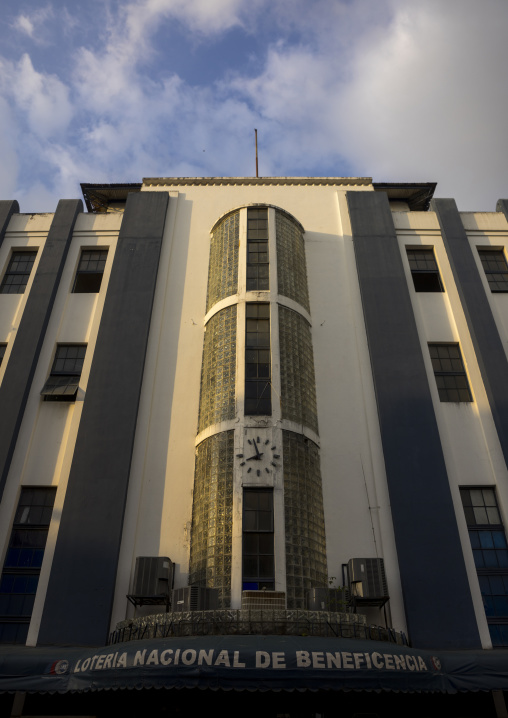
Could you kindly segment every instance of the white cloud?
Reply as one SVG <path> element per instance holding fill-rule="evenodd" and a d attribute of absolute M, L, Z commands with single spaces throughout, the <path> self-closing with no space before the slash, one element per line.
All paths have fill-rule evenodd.
<path fill-rule="evenodd" d="M 13 27 L 23 33 L 32 38 L 34 31 L 34 25 L 30 18 L 24 15 L 20 15 L 14 20 Z"/>
<path fill-rule="evenodd" d="M 304 47 L 276 46 L 269 52 L 264 72 L 254 79 L 237 78 L 234 83 L 235 91 L 249 99 L 261 116 L 270 121 L 269 153 L 278 172 L 284 173 L 284 162 L 294 168 L 314 165 L 325 158 L 346 159 L 355 174 L 371 176 L 378 181 L 439 181 L 438 195 L 456 196 L 462 208 L 492 209 L 500 192 L 504 192 L 508 163 L 508 145 L 504 139 L 508 99 L 503 91 L 505 68 L 508 64 L 508 17 L 504 0 L 485 0 L 480 7 L 474 0 L 432 0 L 410 7 L 404 0 L 393 0 L 390 14 L 382 25 L 367 26 L 346 55 L 340 46 L 334 51 L 329 39 L 338 29 L 330 25 L 328 31 L 321 30 L 322 47 L 316 47 L 313 42 Z M 356 6 L 358 12 L 365 10 L 370 3 L 361 1 Z"/>
<path fill-rule="evenodd" d="M 18 63 L 10 67 L 3 77 L 4 85 L 8 85 L 11 94 L 17 107 L 25 112 L 29 127 L 34 134 L 43 138 L 48 138 L 66 130 L 72 118 L 73 110 L 69 97 L 69 91 L 66 85 L 55 76 L 50 74 L 37 72 L 34 68 L 29 55 L 24 54 Z"/>
<path fill-rule="evenodd" d="M 42 44 L 45 42 L 43 26 L 46 21 L 53 16 L 53 10 L 51 4 L 38 8 L 29 14 L 22 13 L 17 16 L 12 23 L 12 28 L 26 35 L 36 42 Z"/>
<path fill-rule="evenodd" d="M 410 4 L 405 0 L 313 0 L 280 0 L 269 5 L 268 0 L 145 0 L 106 6 L 104 27 L 87 30 L 94 44 L 85 44 L 66 59 L 58 76 L 42 71 L 27 54 L 18 61 L 0 61 L 0 95 L 12 120 L 7 130 L 13 137 L 27 197 L 36 196 L 28 188 L 40 180 L 25 173 L 30 164 L 44 166 L 48 185 L 61 197 L 79 193 L 79 181 L 139 181 L 143 176 L 195 174 L 253 174 L 253 128 L 260 131 L 260 170 L 262 174 L 305 174 L 320 173 L 369 175 L 377 181 L 439 181 L 438 195 L 456 196 L 462 209 L 490 209 L 504 190 L 508 164 L 508 148 L 503 136 L 508 101 L 502 90 L 508 57 L 506 0 L 452 0 Z M 257 27 L 270 38 L 256 59 L 260 71 L 254 74 L 235 74 L 235 56 L 222 80 L 209 86 L 192 86 L 176 75 L 154 52 L 153 37 L 183 31 L 199 43 L 217 43 L 231 28 L 241 26 L 248 32 Z M 68 18 L 61 12 L 63 30 L 73 31 Z M 14 120 L 27 132 L 16 140 Z M 34 23 L 34 13 L 25 12 L 22 16 Z"/>
<path fill-rule="evenodd" d="M 502 88 L 505 83 L 505 68 L 508 64 L 508 48 L 506 41 L 508 15 L 504 0 L 485 0 L 480 6 L 473 0 L 430 0 L 408 11 L 406 2 L 395 2 L 396 16 L 389 33 L 375 45 L 363 45 L 357 48 L 353 81 L 344 89 L 340 100 L 350 110 L 340 118 L 347 142 L 348 154 L 361 167 L 378 174 L 378 179 L 401 180 L 438 180 L 438 196 L 456 196 L 464 209 L 494 209 L 498 194 L 505 190 L 508 145 L 504 140 L 508 98 Z"/>

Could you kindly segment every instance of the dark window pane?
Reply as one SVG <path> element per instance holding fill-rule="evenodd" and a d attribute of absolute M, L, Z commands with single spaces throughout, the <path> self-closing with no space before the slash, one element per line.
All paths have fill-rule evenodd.
<path fill-rule="evenodd" d="M 469 533 L 472 547 L 473 549 L 478 548 L 480 548 L 480 541 L 479 532 L 477 531 L 470 531 Z M 466 520 L 467 522 L 467 518 L 466 516 Z"/>
<path fill-rule="evenodd" d="M 504 550 L 498 550 L 495 552 L 497 556 L 498 562 L 500 568 L 507 568 L 508 566 L 508 551 Z"/>
<path fill-rule="evenodd" d="M 480 544 L 481 548 L 494 548 L 494 543 L 493 538 L 491 532 L 484 531 L 479 533 L 480 540 Z"/>
<path fill-rule="evenodd" d="M 243 531 L 255 531 L 257 528 L 257 517 L 256 512 L 252 511 L 244 511 L 243 526 Z"/>
<path fill-rule="evenodd" d="M 466 373 L 458 345 L 452 344 L 447 345 L 443 344 L 429 344 L 429 351 L 437 385 L 440 401 L 445 402 L 468 402 L 472 401 L 472 396 L 470 391 Z"/>
<path fill-rule="evenodd" d="M 495 551 L 483 551 L 483 556 L 484 566 L 487 568 L 498 568 L 498 558 Z"/>
<path fill-rule="evenodd" d="M 258 561 L 257 557 L 244 556 L 243 563 L 243 571 L 245 577 L 256 577 L 258 574 Z"/>
<path fill-rule="evenodd" d="M 504 531 L 494 531 L 490 532 L 493 540 L 493 544 L 495 548 L 506 548 L 507 544 L 506 541 L 506 537 Z"/>
<path fill-rule="evenodd" d="M 502 616 L 508 616 L 508 596 L 494 596 L 492 600 L 492 607 L 493 615 Z"/>
<path fill-rule="evenodd" d="M 476 568 L 483 568 L 484 566 L 483 552 L 478 550 L 473 550 L 473 555 L 475 563 Z"/>
<path fill-rule="evenodd" d="M 274 560 L 273 556 L 259 556 L 259 577 L 265 577 L 268 579 L 272 579 L 274 575 Z"/>
<path fill-rule="evenodd" d="M 254 533 L 245 533 L 243 540 L 243 550 L 244 554 L 258 554 L 259 550 L 258 539 L 258 534 Z"/>

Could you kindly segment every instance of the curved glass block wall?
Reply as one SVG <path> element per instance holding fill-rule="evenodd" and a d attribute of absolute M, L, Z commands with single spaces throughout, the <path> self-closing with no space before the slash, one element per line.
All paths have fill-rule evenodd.
<path fill-rule="evenodd" d="M 236 336 L 237 308 L 235 304 L 222 310 L 213 316 L 206 325 L 203 352 L 201 378 L 201 387 L 198 426 L 198 433 L 209 426 L 235 417 L 236 344 Z"/>
<path fill-rule="evenodd" d="M 286 214 L 276 209 L 275 213 L 276 219 L 277 276 L 278 284 L 278 293 L 297 302 L 310 313 L 304 240 L 301 227 Z"/>
<path fill-rule="evenodd" d="M 189 583 L 219 590 L 219 607 L 226 608 L 230 607 L 232 554 L 233 485 L 234 431 L 228 431 L 213 435 L 199 444 L 196 453 L 192 523 L 192 534 Z"/>
<path fill-rule="evenodd" d="M 210 310 L 214 304 L 223 299 L 238 292 L 239 229 L 240 219 L 240 211 L 235 211 L 223 218 L 221 222 L 213 229 L 211 242 L 208 281 L 207 301 L 206 312 Z"/>
<path fill-rule="evenodd" d="M 327 562 L 319 447 L 303 433 L 318 432 L 315 377 L 303 228 L 282 209 L 257 204 L 230 212 L 217 223 L 212 232 L 206 311 L 209 315 L 204 337 L 197 441 L 207 432 L 196 448 L 189 583 L 219 590 L 221 607 L 241 607 L 241 590 L 285 590 L 289 609 L 305 609 L 307 589 L 327 586 Z M 265 448 L 252 456 L 252 434 L 261 414 L 263 418 L 258 441 Z M 272 403 L 272 381 L 280 387 L 280 408 Z M 216 302 L 236 294 L 233 305 L 220 309 Z M 283 507 L 274 498 L 274 490 L 283 484 Z M 284 561 L 285 552 L 286 581 L 277 569 Z M 284 545 L 274 540 L 284 529 Z M 245 324 L 239 327 L 237 319 L 245 315 Z M 237 385 L 237 365 L 243 380 Z M 278 342 L 271 332 L 278 325 Z M 276 460 L 255 464 L 268 456 Z M 233 538 L 233 506 L 235 511 L 235 529 Z M 232 549 L 237 561 L 232 567 Z M 238 286 L 238 275 L 245 278 Z"/>
<path fill-rule="evenodd" d="M 283 431 L 284 479 L 285 533 L 286 558 L 287 608 L 304 609 L 307 589 L 318 587 L 326 587 L 328 582 L 325 529 L 320 468 L 319 449 L 314 443 L 302 435 L 288 431 Z"/>
<path fill-rule="evenodd" d="M 280 369 L 281 391 L 281 408 L 282 418 L 290 420 L 308 427 L 318 434 L 316 392 L 312 340 L 310 327 L 306 319 L 296 312 L 283 306 L 279 306 Z"/>

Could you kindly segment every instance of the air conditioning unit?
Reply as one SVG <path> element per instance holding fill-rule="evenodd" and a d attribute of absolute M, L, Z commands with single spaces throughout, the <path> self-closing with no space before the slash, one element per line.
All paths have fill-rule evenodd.
<path fill-rule="evenodd" d="M 174 574 L 174 563 L 167 557 L 136 557 L 136 563 L 132 593 L 128 597 L 135 605 L 152 604 L 163 604 L 167 603 L 172 590 Z"/>
<path fill-rule="evenodd" d="M 384 561 L 380 558 L 355 558 L 348 561 L 348 569 L 349 587 L 353 600 L 358 604 L 377 606 L 384 605 L 389 598 L 388 589 L 384 567 Z"/>
<path fill-rule="evenodd" d="M 319 611 L 346 612 L 350 597 L 349 589 L 345 588 L 326 588 L 322 587 L 309 589 L 306 594 L 306 609 L 310 611 Z"/>
<path fill-rule="evenodd" d="M 209 588 L 194 585 L 172 590 L 172 612 L 214 610 L 219 607 L 219 593 L 218 589 Z"/>

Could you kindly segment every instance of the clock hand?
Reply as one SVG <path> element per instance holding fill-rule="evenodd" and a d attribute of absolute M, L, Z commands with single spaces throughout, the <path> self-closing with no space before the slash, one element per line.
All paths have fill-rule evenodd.
<path fill-rule="evenodd" d="M 246 461 L 255 460 L 260 460 L 263 455 L 263 454 L 258 452 L 257 454 L 246 459 Z"/>

